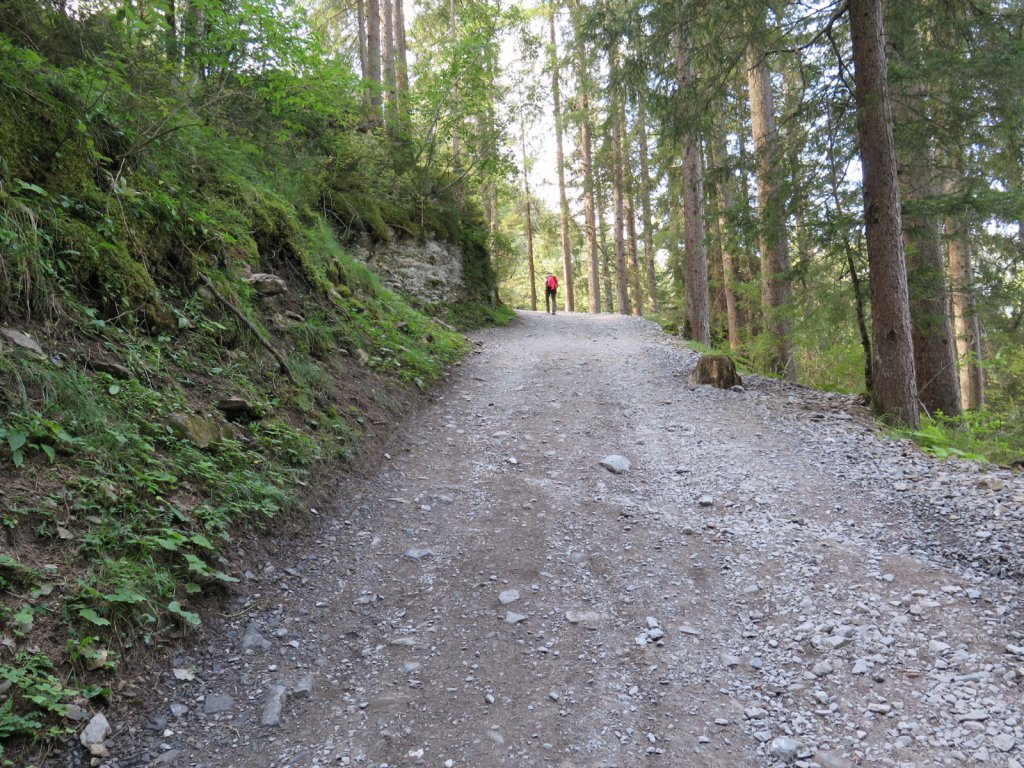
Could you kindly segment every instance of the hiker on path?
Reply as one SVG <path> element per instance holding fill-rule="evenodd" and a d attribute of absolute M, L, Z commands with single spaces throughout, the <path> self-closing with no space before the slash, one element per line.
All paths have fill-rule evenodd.
<path fill-rule="evenodd" d="M 555 275 L 548 273 L 545 280 L 545 311 L 555 315 L 557 306 L 557 296 L 558 280 Z"/>

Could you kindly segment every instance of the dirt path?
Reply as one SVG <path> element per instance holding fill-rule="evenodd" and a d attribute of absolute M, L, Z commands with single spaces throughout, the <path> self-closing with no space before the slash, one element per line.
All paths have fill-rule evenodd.
<path fill-rule="evenodd" d="M 1008 474 L 935 462 L 879 437 L 852 401 L 753 377 L 744 393 L 687 384 L 696 357 L 643 321 L 625 318 L 524 313 L 511 329 L 487 331 L 440 401 L 406 426 L 375 476 L 345 480 L 334 509 L 319 510 L 323 530 L 246 580 L 232 619 L 206 629 L 206 647 L 174 658 L 154 692 L 149 711 L 133 719 L 113 712 L 112 766 L 151 765 L 266 768 L 289 766 L 557 766 L 565 768 L 679 766 L 1021 765 L 1024 755 L 1019 546 L 1024 487 Z M 608 454 L 621 454 L 633 464 L 624 475 L 598 465 Z"/>

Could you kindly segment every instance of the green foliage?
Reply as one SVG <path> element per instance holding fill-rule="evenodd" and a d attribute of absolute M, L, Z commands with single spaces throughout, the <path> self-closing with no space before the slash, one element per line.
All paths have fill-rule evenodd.
<path fill-rule="evenodd" d="M 469 331 L 492 326 L 506 326 L 516 318 L 514 310 L 503 304 L 492 307 L 485 304 L 473 302 L 451 304 L 434 308 L 438 315 L 455 328 L 462 331 Z"/>

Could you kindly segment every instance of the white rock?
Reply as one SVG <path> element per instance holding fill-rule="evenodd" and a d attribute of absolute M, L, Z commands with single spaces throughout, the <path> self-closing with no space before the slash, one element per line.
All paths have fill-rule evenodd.
<path fill-rule="evenodd" d="M 600 465 L 615 474 L 622 474 L 626 472 L 630 469 L 631 465 L 630 461 L 623 456 L 613 454 L 605 457 L 600 461 Z"/>

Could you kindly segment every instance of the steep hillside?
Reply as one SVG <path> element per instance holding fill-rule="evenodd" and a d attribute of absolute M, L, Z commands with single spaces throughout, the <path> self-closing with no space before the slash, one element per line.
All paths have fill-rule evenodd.
<path fill-rule="evenodd" d="M 353 79 L 343 67 L 308 72 L 303 78 L 269 70 L 183 86 L 175 73 L 130 54 L 123 18 L 101 16 L 75 21 L 27 2 L 6 4 L 0 12 L 0 515 L 5 539 L 0 561 L 0 743 L 59 734 L 71 726 L 83 700 L 116 697 L 119 661 L 188 631 L 255 555 L 260 531 L 299 529 L 325 474 L 355 460 L 362 446 L 434 384 L 468 347 L 448 321 L 490 322 L 509 314 L 497 306 L 481 215 L 461 199 L 433 195 L 434 182 L 390 140 L 359 128 L 348 100 L 332 89 Z M 354 253 L 401 252 L 406 260 L 424 248 L 423 282 L 446 280 L 443 305 L 390 289 Z M 448 254 L 447 272 L 429 275 L 438 249 Z"/>

